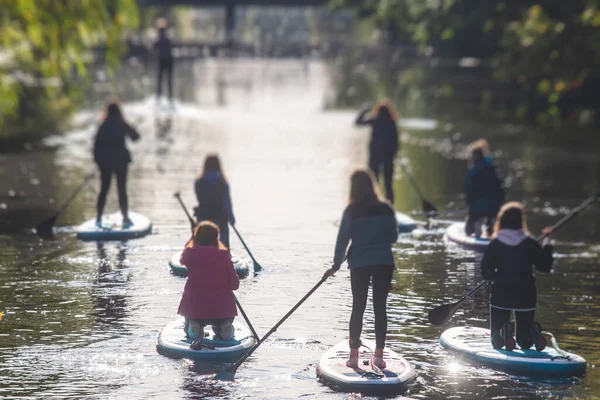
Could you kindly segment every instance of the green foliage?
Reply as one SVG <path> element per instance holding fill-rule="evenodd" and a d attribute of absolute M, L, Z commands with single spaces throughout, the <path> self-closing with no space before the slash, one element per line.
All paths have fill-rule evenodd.
<path fill-rule="evenodd" d="M 16 121 L 35 118 L 36 110 L 24 105 L 29 101 L 38 107 L 65 110 L 64 103 L 75 91 L 72 80 L 85 76 L 89 65 L 93 60 L 89 51 L 95 47 L 106 47 L 105 60 L 108 66 L 116 66 L 124 49 L 121 39 L 124 29 L 138 25 L 136 0 L 0 0 L 0 137 L 21 133 L 13 126 Z M 27 122 L 23 129 L 32 129 Z"/>
<path fill-rule="evenodd" d="M 413 45 L 433 49 L 435 55 L 445 57 L 476 57 L 488 60 L 494 68 L 494 76 L 501 80 L 516 83 L 523 88 L 528 87 L 536 88 L 531 100 L 539 105 L 539 97 L 545 100 L 543 121 L 556 120 L 559 114 L 557 105 L 568 92 L 587 84 L 586 78 L 597 77 L 600 69 L 600 0 L 482 0 L 330 0 L 333 8 L 353 8 L 360 18 L 374 19 L 380 29 L 390 31 L 385 37 L 408 39 Z"/>

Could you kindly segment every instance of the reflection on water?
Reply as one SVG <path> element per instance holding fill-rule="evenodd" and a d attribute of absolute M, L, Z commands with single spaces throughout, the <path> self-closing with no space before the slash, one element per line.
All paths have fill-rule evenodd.
<path fill-rule="evenodd" d="M 339 219 L 346 202 L 349 176 L 354 168 L 365 166 L 368 131 L 352 127 L 355 112 L 336 109 L 330 99 L 337 81 L 348 85 L 352 78 L 340 80 L 335 66 L 312 60 L 308 69 L 298 60 L 209 59 L 177 65 L 177 100 L 173 110 L 145 96 L 152 91 L 152 82 L 145 83 L 135 68 L 129 69 L 131 91 L 124 93 L 126 117 L 139 128 L 143 140 L 132 145 L 133 160 L 129 185 L 131 208 L 153 218 L 154 235 L 124 243 L 81 243 L 69 231 L 58 234 L 55 241 L 42 241 L 29 234 L 0 235 L 0 310 L 6 313 L 0 324 L 0 397 L 14 398 L 19 396 L 101 398 L 214 398 L 341 399 L 345 397 L 316 382 L 314 366 L 328 347 L 346 338 L 351 302 L 349 275 L 345 268 L 323 286 L 238 370 L 235 384 L 211 383 L 193 363 L 161 357 L 155 350 L 155 338 L 160 329 L 174 320 L 185 280 L 169 275 L 167 261 L 188 237 L 189 226 L 172 194 L 180 190 L 184 203 L 194 204 L 193 182 L 207 152 L 219 151 L 231 188 L 238 227 L 265 271 L 242 283 L 237 295 L 260 336 L 265 334 L 318 280 L 330 263 Z M 458 298 L 480 280 L 477 255 L 443 242 L 444 226 L 401 236 L 394 250 L 397 264 L 389 306 L 389 345 L 413 363 L 420 375 L 406 395 L 412 398 L 592 398 L 599 389 L 600 376 L 592 366 L 600 363 L 600 307 L 597 302 L 598 209 L 593 207 L 559 231 L 555 272 L 538 278 L 540 320 L 558 339 L 562 348 L 582 355 L 591 363 L 586 377 L 559 381 L 527 380 L 466 363 L 443 350 L 437 341 L 443 329 L 428 325 L 426 317 L 429 308 Z M 461 191 L 466 164 L 460 152 L 469 141 L 483 134 L 488 137 L 509 185 L 508 198 L 528 201 L 530 229 L 536 232 L 588 196 L 595 184 L 596 159 L 575 145 L 519 139 L 512 131 L 489 126 L 409 120 L 404 129 L 401 155 L 428 199 L 442 209 L 464 209 Z M 23 163 L 27 166 L 7 182 L 24 198 L 10 200 L 9 211 L 31 206 L 39 211 L 21 222 L 20 231 L 46 217 L 79 184 L 89 167 L 93 125 L 56 140 L 55 152 L 37 151 L 0 159 L 2 179 Z M 487 291 L 481 291 L 458 312 L 448 326 L 466 324 L 487 326 Z M 59 224 L 76 224 L 93 215 L 98 184 L 94 182 L 60 217 Z M 402 211 L 419 210 L 420 203 L 398 166 L 395 206 Z M 365 335 L 373 339 L 373 313 L 367 308 Z M 112 190 L 107 207 L 117 209 L 116 192 Z M 233 238 L 233 251 L 243 255 L 242 245 Z M 37 177 L 41 184 L 33 185 L 30 177 Z"/>

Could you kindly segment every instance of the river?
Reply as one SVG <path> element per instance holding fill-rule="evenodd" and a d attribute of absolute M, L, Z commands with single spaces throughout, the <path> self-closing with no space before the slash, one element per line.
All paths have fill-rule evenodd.
<path fill-rule="evenodd" d="M 330 103 L 337 90 L 336 67 L 321 60 L 205 59 L 178 66 L 175 78 L 177 101 L 174 111 L 155 104 L 149 93 L 152 82 L 133 66 L 121 73 L 128 78 L 122 87 L 126 117 L 138 127 L 143 139 L 131 146 L 134 161 L 129 175 L 130 208 L 152 218 L 153 235 L 123 243 L 82 243 L 66 228 L 52 240 L 40 240 L 27 228 L 51 214 L 80 182 L 91 167 L 90 149 L 98 106 L 76 115 L 80 128 L 46 141 L 46 146 L 0 156 L 2 231 L 0 238 L 0 360 L 0 397 L 6 399 L 41 398 L 132 399 L 168 398 L 173 399 L 343 399 L 346 395 L 335 392 L 315 381 L 315 366 L 321 355 L 334 343 L 346 338 L 351 302 L 349 274 L 345 267 L 322 287 L 239 369 L 234 383 L 213 382 L 189 361 L 169 359 L 156 353 L 155 342 L 159 330 L 174 319 L 185 280 L 169 274 L 167 262 L 189 237 L 187 220 L 172 193 L 179 191 L 190 208 L 194 203 L 193 183 L 208 152 L 219 152 L 231 188 L 238 229 L 265 271 L 243 280 L 237 295 L 260 336 L 268 331 L 319 279 L 332 260 L 337 227 L 348 196 L 350 172 L 366 165 L 367 131 L 353 126 L 356 109 L 338 109 Z M 589 361 L 586 377 L 543 381 L 512 376 L 463 362 L 441 348 L 438 341 L 443 329 L 453 325 L 487 326 L 487 291 L 480 292 L 443 328 L 427 324 L 427 310 L 458 297 L 480 280 L 476 255 L 443 242 L 443 226 L 419 235 L 403 234 L 394 247 L 397 266 L 389 302 L 389 345 L 413 363 L 419 376 L 404 396 L 426 399 L 599 398 L 600 318 L 598 266 L 600 213 L 594 205 L 556 234 L 556 262 L 552 274 L 538 277 L 538 320 L 557 337 L 562 348 L 579 354 Z M 406 119 L 401 156 L 430 200 L 440 208 L 463 209 L 462 182 L 467 165 L 460 151 L 479 135 L 487 137 L 506 176 L 508 199 L 527 201 L 529 226 L 535 234 L 592 193 L 597 183 L 598 160 L 593 148 L 586 147 L 587 137 L 546 138 L 525 128 Z M 95 181 L 60 217 L 59 225 L 74 225 L 92 217 L 99 184 Z M 405 212 L 419 209 L 419 201 L 398 167 L 395 184 L 397 209 Z M 368 305 L 364 336 L 374 338 L 372 308 Z M 232 236 L 233 252 L 246 256 L 240 242 Z M 114 186 L 106 208 L 117 209 Z M 94 88 L 100 95 L 110 90 L 101 81 Z"/>

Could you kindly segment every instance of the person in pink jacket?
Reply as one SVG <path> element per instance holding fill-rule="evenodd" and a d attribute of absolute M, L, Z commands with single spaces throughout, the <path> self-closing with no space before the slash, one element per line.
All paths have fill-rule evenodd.
<path fill-rule="evenodd" d="M 185 317 L 184 331 L 192 339 L 204 339 L 204 327 L 210 324 L 217 338 L 224 340 L 232 340 L 234 336 L 234 329 L 232 324 L 237 312 L 233 291 L 239 289 L 239 280 L 230 257 L 228 250 L 219 240 L 219 228 L 213 222 L 203 221 L 196 226 L 192 240 L 187 243 L 180 260 L 181 264 L 188 268 L 188 277 L 177 313 Z"/>

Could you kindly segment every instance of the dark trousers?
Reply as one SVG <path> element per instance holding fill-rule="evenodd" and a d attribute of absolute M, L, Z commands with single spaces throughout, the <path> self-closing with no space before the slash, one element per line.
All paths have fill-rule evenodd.
<path fill-rule="evenodd" d="M 128 201 L 126 189 L 127 173 L 127 166 L 121 168 L 115 169 L 100 168 L 101 186 L 97 202 L 97 219 L 101 219 L 105 205 L 107 196 L 110 186 L 112 176 L 113 172 L 116 175 L 119 203 L 123 218 L 128 218 Z"/>
<path fill-rule="evenodd" d="M 163 75 L 166 74 L 166 78 L 168 89 L 168 94 L 169 100 L 172 100 L 172 91 L 173 69 L 173 58 L 166 58 L 168 59 L 159 60 L 158 70 L 157 91 L 157 95 L 160 99 L 162 92 L 162 87 Z"/>
<path fill-rule="evenodd" d="M 208 218 L 206 218 L 197 212 L 198 206 L 195 210 L 195 215 L 198 223 L 209 220 L 218 226 L 220 233 L 220 240 L 228 249 L 230 248 L 229 233 L 229 226 L 228 221 L 224 220 L 219 220 Z"/>
<path fill-rule="evenodd" d="M 516 341 L 521 349 L 530 349 L 534 343 L 534 341 L 531 335 L 531 326 L 534 320 L 535 310 L 530 311 L 514 311 L 516 326 Z M 500 348 L 504 346 L 504 339 L 500 335 L 500 331 L 502 327 L 506 322 L 510 322 L 510 318 L 513 311 L 509 310 L 499 309 L 492 306 L 490 308 L 490 329 L 492 346 L 495 348 Z"/>
<path fill-rule="evenodd" d="M 467 220 L 465 227 L 465 232 L 468 237 L 476 233 L 476 237 L 480 235 L 480 232 L 476 232 L 476 223 L 483 218 L 484 222 L 487 226 L 487 232 L 488 236 L 492 235 L 496 217 L 496 213 L 485 214 L 481 213 L 470 213 Z"/>
<path fill-rule="evenodd" d="M 375 320 L 376 347 L 382 349 L 385 347 L 385 343 L 387 330 L 387 322 L 386 303 L 391 284 L 394 266 L 390 265 L 373 265 L 350 269 L 351 279 L 351 286 L 353 298 L 352 311 L 349 326 L 350 339 L 352 347 L 358 347 L 362 330 L 364 313 L 367 303 L 369 284 L 372 278 L 373 305 Z"/>
<path fill-rule="evenodd" d="M 394 201 L 393 185 L 392 187 L 394 168 L 394 155 L 380 155 L 375 153 L 371 151 L 369 157 L 369 168 L 373 171 L 378 183 L 379 181 L 380 169 L 383 168 L 384 185 L 386 193 L 386 197 L 393 205 Z"/>

